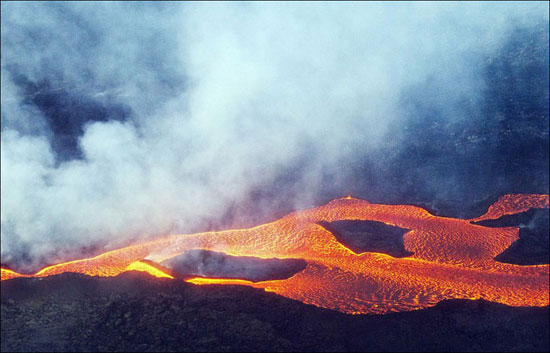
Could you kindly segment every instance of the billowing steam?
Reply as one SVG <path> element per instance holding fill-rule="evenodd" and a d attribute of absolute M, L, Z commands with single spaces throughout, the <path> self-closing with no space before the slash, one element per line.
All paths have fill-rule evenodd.
<path fill-rule="evenodd" d="M 508 190 L 508 180 L 495 179 L 495 167 L 482 161 L 500 152 L 501 136 L 494 132 L 503 126 L 484 123 L 508 121 L 509 111 L 500 112 L 501 102 L 488 100 L 501 83 L 516 86 L 514 79 L 490 81 L 508 71 L 538 79 L 528 91 L 536 98 L 521 101 L 546 105 L 546 112 L 529 121 L 534 129 L 527 138 L 543 148 L 531 161 L 536 171 L 545 170 L 548 144 L 548 3 L 466 3 L 460 4 L 398 3 L 295 4 L 287 3 L 2 3 L 2 39 L 1 228 L 2 262 L 26 269 L 79 256 L 78 251 L 121 245 L 138 238 L 263 222 L 294 208 L 306 207 L 347 194 L 368 198 L 456 199 L 458 195 L 476 195 L 497 184 L 495 192 Z M 548 192 L 548 180 L 536 175 L 525 183 L 540 192 Z M 517 65 L 502 71 L 506 63 L 519 61 L 536 72 L 518 71 Z M 471 177 L 482 179 L 472 189 Z M 517 113 L 513 119 L 528 119 Z"/>

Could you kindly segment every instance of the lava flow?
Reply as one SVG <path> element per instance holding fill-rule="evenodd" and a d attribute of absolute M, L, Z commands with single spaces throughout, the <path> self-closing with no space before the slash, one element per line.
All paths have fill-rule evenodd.
<path fill-rule="evenodd" d="M 521 266 L 497 262 L 493 259 L 518 239 L 519 229 L 514 227 L 502 228 L 488 228 L 470 223 L 474 220 L 493 219 L 503 215 L 522 212 L 532 208 L 549 208 L 549 195 L 505 195 L 489 208 L 485 215 L 469 220 L 437 217 L 416 206 L 374 204 L 350 197 L 334 200 L 323 206 L 292 213 L 277 221 L 252 228 L 185 235 L 173 235 L 107 252 L 96 257 L 63 263 L 45 268 L 33 275 L 24 275 L 2 268 L 2 280 L 18 277 L 41 277 L 67 272 L 83 273 L 93 276 L 114 276 L 129 270 L 145 271 L 157 277 L 173 277 L 147 262 L 160 262 L 194 249 L 222 251 L 231 256 L 253 256 L 263 258 L 299 258 L 307 261 L 307 267 L 288 279 L 253 282 L 237 279 L 191 278 L 189 282 L 197 284 L 240 284 L 259 288 L 307 303 L 348 313 L 382 313 L 419 309 L 434 305 L 441 300 L 454 298 L 469 299 L 483 299 L 515 306 L 549 306 L 549 265 Z M 414 255 L 398 258 L 376 252 L 355 253 L 340 243 L 331 232 L 321 226 L 319 222 L 332 222 L 341 220 L 372 220 L 411 230 L 404 235 L 404 247 Z"/>

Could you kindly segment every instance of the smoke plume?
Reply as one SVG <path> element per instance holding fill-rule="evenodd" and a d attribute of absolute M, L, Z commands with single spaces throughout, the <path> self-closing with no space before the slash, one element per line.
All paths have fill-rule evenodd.
<path fill-rule="evenodd" d="M 26 270 L 159 235 L 247 225 L 268 221 L 296 208 L 310 207 L 347 194 L 383 202 L 434 202 L 434 206 L 463 204 L 500 192 L 548 192 L 548 3 L 540 3 L 254 3 L 98 3 L 2 2 L 1 223 L 2 262 Z"/>

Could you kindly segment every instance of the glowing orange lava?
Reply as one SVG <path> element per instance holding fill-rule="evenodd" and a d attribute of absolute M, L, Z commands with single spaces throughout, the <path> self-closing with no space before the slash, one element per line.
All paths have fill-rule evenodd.
<path fill-rule="evenodd" d="M 173 277 L 141 260 L 160 261 L 179 255 L 188 250 L 197 249 L 220 251 L 233 256 L 253 256 L 263 258 L 303 258 L 307 263 L 307 268 L 288 279 L 258 282 L 229 279 L 214 279 L 194 278 L 187 281 L 196 284 L 241 284 L 263 289 L 307 303 L 348 313 L 381 313 L 419 309 L 434 305 L 441 300 L 453 298 L 474 299 L 480 298 L 515 306 L 549 306 L 549 265 L 521 266 L 496 262 L 493 258 L 511 245 L 518 238 L 519 228 L 488 228 L 472 224 L 467 220 L 433 216 L 425 210 L 416 206 L 372 204 L 366 201 L 347 197 L 334 200 L 323 206 L 292 213 L 277 221 L 252 228 L 185 235 L 175 235 L 107 252 L 93 258 L 72 261 L 47 267 L 31 276 L 41 277 L 67 272 L 76 272 L 96 276 L 114 276 L 129 270 L 144 271 L 158 277 Z M 337 241 L 334 235 L 317 223 L 322 221 L 329 222 L 338 220 L 372 220 L 412 230 L 404 235 L 404 248 L 414 254 L 410 257 L 398 258 L 372 252 L 356 254 Z M 502 215 L 522 212 L 532 208 L 548 208 L 549 195 L 505 195 L 489 208 L 488 213 L 474 220 L 497 218 Z M 10 270 L 2 269 L 2 280 L 23 276 Z"/>

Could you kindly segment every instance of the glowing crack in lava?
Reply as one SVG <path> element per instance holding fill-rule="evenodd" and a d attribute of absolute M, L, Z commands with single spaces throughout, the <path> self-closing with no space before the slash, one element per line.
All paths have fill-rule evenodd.
<path fill-rule="evenodd" d="M 33 275 L 24 275 L 2 268 L 2 280 L 23 276 L 41 277 L 67 272 L 74 272 L 97 276 L 114 276 L 122 272 L 132 270 L 146 271 L 157 277 L 173 277 L 142 260 L 160 262 L 194 249 L 222 251 L 231 256 L 252 256 L 262 258 L 301 258 L 307 262 L 307 267 L 288 279 L 256 282 L 234 279 L 191 278 L 187 281 L 197 284 L 219 283 L 224 284 L 242 284 L 259 288 L 307 303 L 348 313 L 382 313 L 419 309 L 434 305 L 441 300 L 453 298 L 472 299 L 479 298 L 515 306 L 549 306 L 549 265 L 522 266 L 496 262 L 494 258 L 518 239 L 519 229 L 515 227 L 501 228 L 489 228 L 469 223 L 473 220 L 494 219 L 506 214 L 518 213 L 533 208 L 549 208 L 549 195 L 505 195 L 489 208 L 485 215 L 471 220 L 465 220 L 433 216 L 425 210 L 416 206 L 372 204 L 366 201 L 348 197 L 334 200 L 323 206 L 292 213 L 277 221 L 252 228 L 185 235 L 173 235 L 107 252 L 96 257 L 62 263 L 45 268 Z M 337 241 L 335 236 L 317 223 L 340 220 L 372 220 L 412 230 L 403 235 L 405 249 L 414 254 L 408 257 L 396 258 L 384 254 L 371 252 L 356 254 Z"/>

